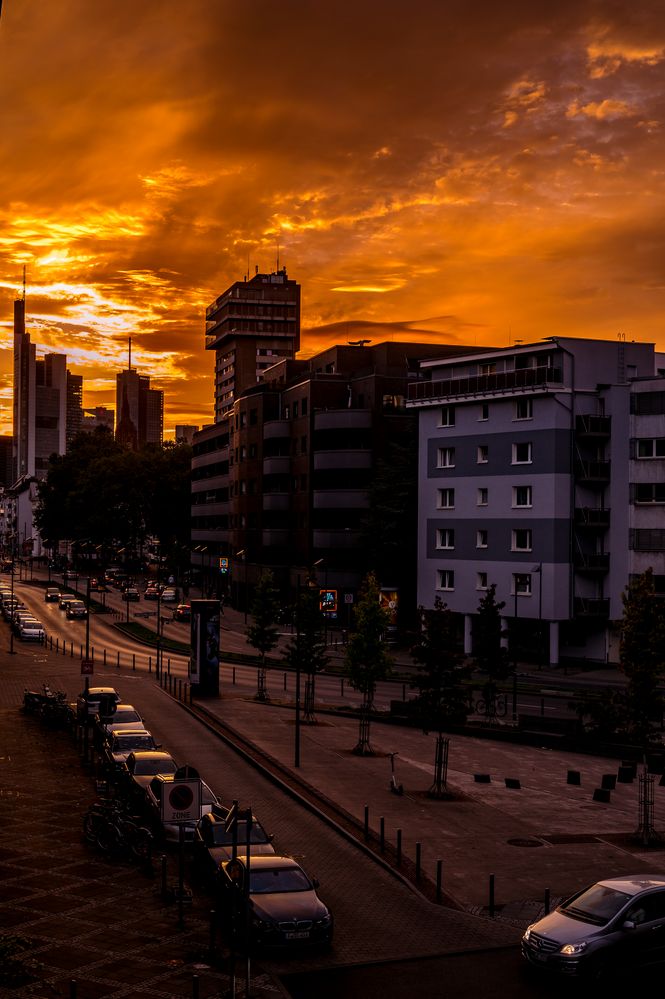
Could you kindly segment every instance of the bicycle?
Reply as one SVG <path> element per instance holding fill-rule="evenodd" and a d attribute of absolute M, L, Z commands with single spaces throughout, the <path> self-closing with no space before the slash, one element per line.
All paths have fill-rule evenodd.
<path fill-rule="evenodd" d="M 103 798 L 93 803 L 84 817 L 84 836 L 91 845 L 95 845 L 103 852 L 113 856 L 119 856 L 123 853 L 140 862 L 145 863 L 151 861 L 154 838 L 151 831 L 141 823 L 141 817 L 129 814 L 123 804 L 114 798 Z"/>

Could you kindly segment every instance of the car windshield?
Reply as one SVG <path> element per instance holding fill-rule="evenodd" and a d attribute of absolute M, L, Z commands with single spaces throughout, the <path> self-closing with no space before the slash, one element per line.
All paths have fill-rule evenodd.
<path fill-rule="evenodd" d="M 560 906 L 560 910 L 571 917 L 590 922 L 599 926 L 606 925 L 622 909 L 632 896 L 601 884 L 595 884 L 574 898 Z"/>
<path fill-rule="evenodd" d="M 123 711 L 119 706 L 115 713 L 109 716 L 111 724 L 127 723 L 141 721 L 141 717 L 137 711 L 133 710 Z"/>
<path fill-rule="evenodd" d="M 133 773 L 138 776 L 154 776 L 160 774 L 174 774 L 177 768 L 175 762 L 170 759 L 139 759 L 135 761 Z"/>
<path fill-rule="evenodd" d="M 312 890 L 312 885 L 303 871 L 297 868 L 279 868 L 255 870 L 250 870 L 250 894 L 282 893 L 306 891 Z"/>
<path fill-rule="evenodd" d="M 232 846 L 233 842 L 233 834 L 232 830 L 227 831 L 222 823 L 216 823 L 212 826 L 214 846 Z M 258 823 L 254 822 L 251 828 L 251 836 L 250 843 L 261 844 L 270 842 L 264 830 Z M 237 826 L 237 842 L 239 846 L 247 842 L 247 823 L 244 821 L 238 821 Z"/>
<path fill-rule="evenodd" d="M 116 737 L 113 742 L 113 752 L 129 752 L 135 750 L 149 750 L 153 748 L 152 736 L 134 736 L 136 737 L 126 736 Z"/>

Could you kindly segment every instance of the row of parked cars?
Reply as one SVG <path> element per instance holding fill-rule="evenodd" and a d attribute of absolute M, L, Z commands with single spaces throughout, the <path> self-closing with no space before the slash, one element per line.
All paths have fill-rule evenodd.
<path fill-rule="evenodd" d="M 201 781 L 201 802 L 198 820 L 184 825 L 185 841 L 191 851 L 192 872 L 195 880 L 214 893 L 222 910 L 229 918 L 240 902 L 244 916 L 237 924 L 242 927 L 249 923 L 252 942 L 258 946 L 330 945 L 333 934 L 333 915 L 317 894 L 318 885 L 291 856 L 277 854 L 271 837 L 256 816 L 240 812 L 235 822 L 230 821 L 230 803 L 223 803 L 205 781 Z M 178 763 L 155 740 L 136 708 L 123 702 L 119 693 L 112 687 L 90 687 L 79 695 L 74 709 L 79 723 L 88 726 L 109 778 L 116 786 L 120 795 L 145 816 L 155 834 L 167 842 L 178 842 L 181 824 L 162 822 L 162 800 L 178 774 Z M 246 864 L 249 849 L 249 886 L 240 894 L 237 886 L 238 860 Z"/>
<path fill-rule="evenodd" d="M 44 626 L 27 608 L 10 586 L 3 583 L 0 587 L 0 609 L 3 617 L 8 623 L 18 637 L 23 641 L 32 641 L 43 642 L 46 634 Z"/>

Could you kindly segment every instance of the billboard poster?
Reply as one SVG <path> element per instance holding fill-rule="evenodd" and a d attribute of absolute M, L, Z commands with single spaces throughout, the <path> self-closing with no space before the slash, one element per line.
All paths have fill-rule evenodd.
<path fill-rule="evenodd" d="M 389 622 L 386 637 L 387 644 L 395 644 L 397 637 L 398 603 L 400 601 L 397 588 L 383 587 L 380 589 L 379 600 L 381 608 L 387 612 L 389 616 Z"/>
<path fill-rule="evenodd" d="M 214 697 L 219 696 L 220 625 L 220 606 L 218 600 L 191 600 L 191 655 L 189 671 L 189 680 L 198 695 Z"/>

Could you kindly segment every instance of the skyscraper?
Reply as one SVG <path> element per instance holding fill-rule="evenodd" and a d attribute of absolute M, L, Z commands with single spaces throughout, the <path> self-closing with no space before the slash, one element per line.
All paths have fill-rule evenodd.
<path fill-rule="evenodd" d="M 163 391 L 150 388 L 150 376 L 139 375 L 136 369 L 130 367 L 116 374 L 116 439 L 128 447 L 134 448 L 147 443 L 161 444 L 163 435 Z"/>

